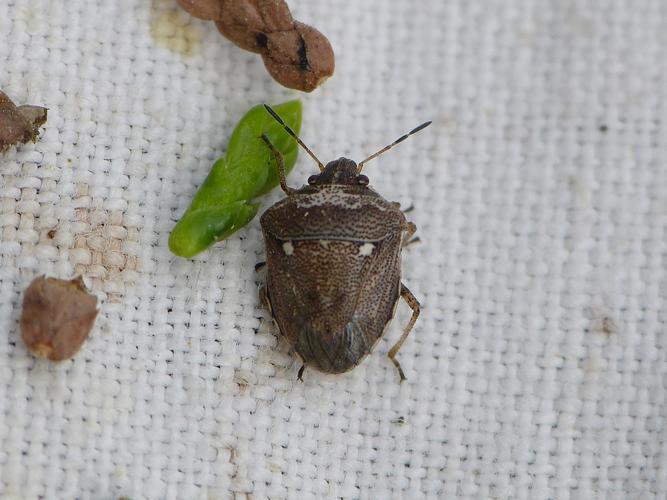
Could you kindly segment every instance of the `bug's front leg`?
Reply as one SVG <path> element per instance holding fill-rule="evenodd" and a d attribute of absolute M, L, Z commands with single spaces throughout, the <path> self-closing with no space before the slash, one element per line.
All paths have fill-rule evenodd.
<path fill-rule="evenodd" d="M 260 302 L 273 317 L 273 314 L 269 298 L 268 297 L 268 292 L 266 282 L 259 287 L 258 294 Z M 262 261 L 255 264 L 255 272 L 261 271 L 266 265 L 266 261 Z"/>
<path fill-rule="evenodd" d="M 388 356 L 398 370 L 401 382 L 407 379 L 406 378 L 398 360 L 395 357 L 404 342 L 410 333 L 420 313 L 420 305 L 418 301 L 415 297 L 405 285 L 401 283 L 401 296 L 406 302 L 412 310 L 412 315 L 404 330 L 403 334 L 393 347 L 389 351 Z"/>
<path fill-rule="evenodd" d="M 271 316 L 273 318 L 273 313 L 271 305 L 269 298 L 266 283 L 260 286 L 258 293 L 259 297 L 260 303 L 264 306 Z"/>
<path fill-rule="evenodd" d="M 295 194 L 296 190 L 287 186 L 286 181 L 286 176 L 285 172 L 284 159 L 282 153 L 274 146 L 266 135 L 262 133 L 261 139 L 264 141 L 271 151 L 274 157 L 280 182 L 280 186 L 287 195 Z"/>

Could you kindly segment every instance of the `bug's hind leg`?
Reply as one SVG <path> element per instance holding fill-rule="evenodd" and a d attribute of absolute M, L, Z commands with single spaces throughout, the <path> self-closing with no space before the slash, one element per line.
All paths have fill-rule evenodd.
<path fill-rule="evenodd" d="M 254 268 L 256 272 L 258 272 L 262 270 L 266 265 L 266 261 L 262 261 L 255 264 Z"/>
<path fill-rule="evenodd" d="M 401 296 L 406 302 L 412 310 L 412 315 L 404 330 L 403 334 L 393 347 L 389 351 L 388 356 L 397 369 L 398 370 L 401 382 L 407 379 L 406 378 L 398 360 L 396 359 L 396 355 L 404 342 L 410 333 L 420 313 L 420 305 L 418 301 L 406 286 L 401 283 Z"/>

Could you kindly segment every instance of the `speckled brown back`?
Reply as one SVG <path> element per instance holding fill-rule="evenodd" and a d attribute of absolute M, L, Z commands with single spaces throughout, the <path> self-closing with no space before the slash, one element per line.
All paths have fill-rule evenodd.
<path fill-rule="evenodd" d="M 388 202 L 369 189 L 369 196 L 353 196 L 341 186 L 325 186 L 315 192 L 291 196 L 267 210 L 261 220 L 267 251 L 267 287 L 273 313 L 280 329 L 307 364 L 327 372 L 340 373 L 353 368 L 371 351 L 392 316 L 400 292 L 400 256 L 402 235 L 407 227 L 407 221 L 396 205 Z"/>

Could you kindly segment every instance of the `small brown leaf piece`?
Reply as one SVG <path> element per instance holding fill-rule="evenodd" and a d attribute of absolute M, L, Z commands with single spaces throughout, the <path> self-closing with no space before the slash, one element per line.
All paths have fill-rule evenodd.
<path fill-rule="evenodd" d="M 34 355 L 47 358 L 52 361 L 61 361 L 72 357 L 80 348 L 90 333 L 97 315 L 97 298 L 88 292 L 80 276 L 70 281 L 41 276 L 33 280 L 24 295 L 23 308 L 20 325 L 24 342 Z"/>
<path fill-rule="evenodd" d="M 40 127 L 46 122 L 47 116 L 47 109 L 42 107 L 27 105 L 17 107 L 9 98 L 6 94 L 0 91 L 0 152 L 4 151 L 11 146 L 20 143 L 25 143 L 36 140 Z"/>

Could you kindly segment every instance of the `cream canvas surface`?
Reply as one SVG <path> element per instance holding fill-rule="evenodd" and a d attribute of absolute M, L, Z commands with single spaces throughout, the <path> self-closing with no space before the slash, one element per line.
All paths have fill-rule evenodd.
<path fill-rule="evenodd" d="M 275 499 L 330 498 L 667 499 L 667 3 L 662 0 L 560 0 L 288 1 L 296 18 L 325 32 L 336 52 L 336 73 L 312 95 L 283 89 L 268 76 L 259 57 L 239 49 L 219 35 L 213 24 L 191 18 L 171 0 L 6 0 L 0 3 L 0 87 L 18 103 L 47 106 L 50 115 L 38 142 L 10 150 L 0 158 L 0 499 Z M 372 355 L 351 373 L 335 376 L 306 369 L 303 383 L 295 380 L 300 364 L 260 305 L 256 292 L 263 279 L 252 267 L 265 256 L 258 220 L 194 259 L 177 258 L 168 251 L 167 237 L 216 159 L 223 154 L 234 125 L 248 108 L 261 102 L 276 103 L 298 97 L 304 102 L 302 138 L 325 162 L 344 155 L 358 161 L 427 119 L 434 124 L 366 167 L 373 188 L 408 208 L 422 242 L 403 251 L 403 280 L 422 303 L 422 315 L 398 356 L 409 380 L 402 384 L 386 355 L 411 315 L 404 303 Z M 56 364 L 33 358 L 22 343 L 18 326 L 24 289 L 39 274 L 68 278 L 80 273 L 102 302 L 92 335 L 74 359 Z M 317 168 L 302 152 L 288 183 L 299 187 Z M 276 189 L 261 199 L 262 211 L 284 195 Z"/>

